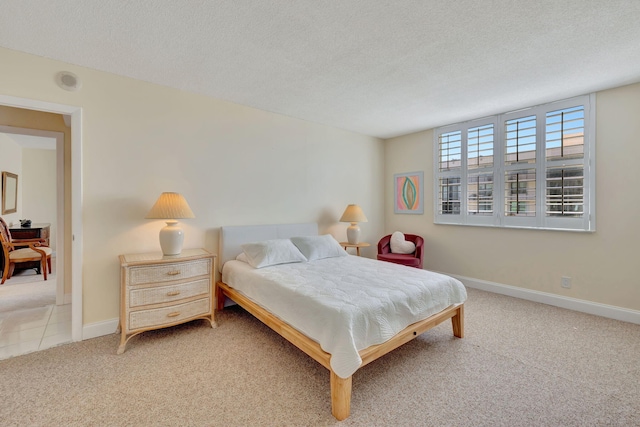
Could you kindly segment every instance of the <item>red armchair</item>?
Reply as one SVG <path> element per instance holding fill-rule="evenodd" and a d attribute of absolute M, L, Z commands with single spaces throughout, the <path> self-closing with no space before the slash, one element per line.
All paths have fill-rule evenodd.
<path fill-rule="evenodd" d="M 405 240 L 415 242 L 416 248 L 415 253 L 407 254 L 402 254 L 392 253 L 390 246 L 391 235 L 384 236 L 378 243 L 378 252 L 377 259 L 380 260 L 404 265 L 422 269 L 423 267 L 424 241 L 422 237 L 411 234 L 405 234 Z"/>

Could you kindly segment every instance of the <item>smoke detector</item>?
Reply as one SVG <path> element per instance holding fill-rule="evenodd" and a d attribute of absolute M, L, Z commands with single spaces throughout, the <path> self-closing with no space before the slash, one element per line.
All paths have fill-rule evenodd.
<path fill-rule="evenodd" d="M 56 74 L 56 78 L 55 79 L 58 86 L 63 89 L 69 91 L 77 91 L 82 87 L 82 83 L 76 74 L 67 71 L 63 71 Z"/>

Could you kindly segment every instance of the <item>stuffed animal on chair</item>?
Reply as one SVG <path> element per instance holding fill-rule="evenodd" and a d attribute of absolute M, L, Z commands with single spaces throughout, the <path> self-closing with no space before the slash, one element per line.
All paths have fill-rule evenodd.
<path fill-rule="evenodd" d="M 422 269 L 423 267 L 424 241 L 422 237 L 412 234 L 404 234 L 396 230 L 393 234 L 385 236 L 378 242 L 378 250 L 377 259 L 380 260 L 404 265 Z"/>

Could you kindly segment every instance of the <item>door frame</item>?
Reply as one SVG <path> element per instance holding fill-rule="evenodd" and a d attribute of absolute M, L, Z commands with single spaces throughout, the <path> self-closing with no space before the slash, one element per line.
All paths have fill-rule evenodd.
<path fill-rule="evenodd" d="M 81 341 L 83 333 L 83 321 L 82 292 L 83 288 L 82 275 L 82 244 L 83 240 L 82 217 L 82 188 L 83 184 L 82 171 L 82 107 L 23 98 L 0 94 L 0 105 L 66 115 L 71 116 L 71 172 L 70 183 L 71 191 L 70 212 L 64 212 L 64 206 L 58 206 L 58 213 L 62 207 L 63 216 L 57 219 L 64 221 L 64 215 L 71 215 L 71 269 L 70 276 L 72 293 L 71 298 L 72 310 L 72 341 Z M 63 190 L 64 188 L 64 167 L 61 172 L 63 176 Z M 64 155 L 64 150 L 60 150 L 63 154 L 57 153 L 57 155 Z"/>
<path fill-rule="evenodd" d="M 64 205 L 65 201 L 64 192 L 64 177 L 65 173 L 64 166 L 64 133 L 55 131 L 0 125 L 0 132 L 8 134 L 26 135 L 33 136 L 52 138 L 56 140 L 55 146 L 56 154 L 56 245 L 56 305 L 61 305 L 65 304 L 65 296 L 64 292 L 65 276 L 66 272 L 64 268 L 65 254 L 64 248 L 65 242 L 65 216 Z"/>

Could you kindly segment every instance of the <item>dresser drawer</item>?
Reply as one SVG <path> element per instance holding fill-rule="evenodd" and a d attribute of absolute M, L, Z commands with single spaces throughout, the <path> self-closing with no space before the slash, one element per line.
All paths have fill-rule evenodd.
<path fill-rule="evenodd" d="M 190 302 L 162 308 L 136 311 L 130 313 L 130 321 L 128 326 L 129 330 L 145 328 L 180 322 L 181 321 L 195 316 L 208 314 L 211 310 L 211 302 L 208 297 Z"/>
<path fill-rule="evenodd" d="M 208 295 L 210 286 L 210 278 L 204 278 L 195 281 L 173 285 L 139 289 L 134 288 L 130 290 L 129 297 L 129 307 L 133 308 L 145 305 L 175 301 L 199 295 Z"/>
<path fill-rule="evenodd" d="M 131 267 L 129 270 L 128 285 L 138 285 L 150 283 L 166 282 L 200 276 L 209 275 L 211 268 L 211 261 L 208 259 L 202 259 L 185 262 L 149 266 Z"/>

